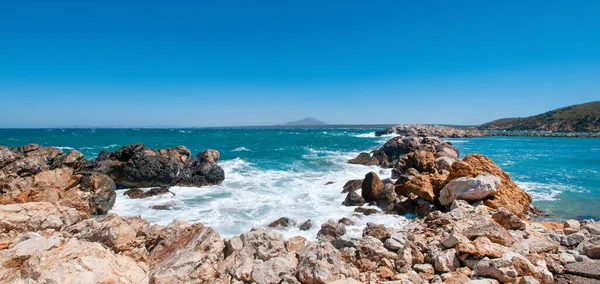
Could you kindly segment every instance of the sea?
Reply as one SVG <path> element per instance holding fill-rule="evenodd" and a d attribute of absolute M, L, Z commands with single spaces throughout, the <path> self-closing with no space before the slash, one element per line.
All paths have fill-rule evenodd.
<path fill-rule="evenodd" d="M 150 222 L 165 225 L 176 219 L 192 222 L 201 222 L 216 229 L 223 237 L 235 236 L 257 227 L 264 227 L 281 217 L 290 218 L 299 224 L 311 219 L 314 228 L 302 232 L 296 227 L 280 230 L 284 237 L 299 235 L 314 239 L 322 222 L 348 217 L 356 223 L 347 227 L 347 238 L 360 237 L 364 226 L 369 222 L 384 224 L 389 227 L 402 228 L 412 216 L 376 215 L 365 216 L 353 212 L 354 208 L 341 205 L 346 195 L 341 193 L 345 181 L 361 178 L 370 171 L 377 172 L 383 179 L 390 176 L 390 169 L 348 164 L 347 160 L 362 152 L 378 148 L 393 136 L 375 137 L 374 132 L 382 128 L 359 128 L 239 128 L 149 129 L 144 128 L 122 129 L 0 129 L 0 145 L 15 146 L 31 143 L 61 148 L 66 152 L 75 149 L 83 153 L 87 159 L 94 159 L 102 151 L 114 151 L 127 144 L 141 142 L 152 148 L 164 148 L 186 145 L 194 155 L 205 149 L 215 149 L 221 152 L 219 164 L 225 170 L 225 181 L 219 185 L 198 188 L 182 187 L 171 187 L 173 195 L 164 195 L 143 199 L 130 199 L 119 190 L 113 212 L 122 215 L 139 215 Z M 533 204 L 547 213 L 546 219 L 557 221 L 569 219 L 600 219 L 600 139 L 581 138 L 493 137 L 476 138 L 447 139 L 459 149 L 461 156 L 471 153 L 480 153 L 488 156 L 510 175 L 515 182 L 533 197 Z M 171 205 L 173 210 L 154 210 L 151 205 Z"/>

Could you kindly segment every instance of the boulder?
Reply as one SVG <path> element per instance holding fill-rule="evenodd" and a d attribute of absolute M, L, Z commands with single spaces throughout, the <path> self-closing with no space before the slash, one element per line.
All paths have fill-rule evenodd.
<path fill-rule="evenodd" d="M 154 150 L 146 147 L 141 143 L 127 145 L 114 152 L 104 152 L 100 153 L 97 159 L 87 164 L 86 169 L 103 173 L 109 176 L 118 184 L 123 187 L 151 187 L 170 186 L 174 184 L 175 179 L 178 174 L 184 167 L 190 156 L 190 152 L 185 146 L 179 146 L 175 148 Z"/>
<path fill-rule="evenodd" d="M 520 218 L 514 214 L 504 207 L 499 207 L 491 216 L 493 220 L 494 220 L 503 227 L 508 230 L 525 230 L 526 226 L 525 222 Z"/>
<path fill-rule="evenodd" d="M 129 198 L 134 199 L 138 199 L 147 198 L 153 196 L 170 193 L 170 194 L 175 195 L 166 187 L 160 187 L 156 188 L 152 188 L 146 191 L 137 188 L 133 188 L 128 190 L 124 192 L 124 195 L 127 195 Z"/>
<path fill-rule="evenodd" d="M 435 200 L 436 195 L 429 175 L 418 174 L 406 182 L 395 187 L 395 191 L 397 195 L 402 196 L 410 197 L 410 194 L 414 194 L 415 196 L 431 202 Z"/>
<path fill-rule="evenodd" d="M 353 164 L 365 165 L 367 166 L 378 165 L 380 164 L 379 160 L 375 157 L 371 156 L 371 154 L 362 152 L 364 153 L 361 153 L 356 157 L 352 159 L 348 160 L 348 163 Z"/>
<path fill-rule="evenodd" d="M 512 181 L 507 173 L 503 171 L 487 157 L 479 154 L 469 154 L 461 161 L 454 162 L 450 170 L 450 175 L 448 178 L 448 182 L 461 177 L 469 177 L 473 178 L 483 174 L 490 174 L 499 178 L 501 182 L 498 190 L 493 193 L 491 198 L 484 200 L 484 204 L 489 207 L 494 208 L 504 207 L 521 218 L 526 218 L 532 198 Z"/>
<path fill-rule="evenodd" d="M 351 191 L 355 191 L 356 190 L 361 189 L 363 180 L 361 179 L 356 179 L 352 180 L 350 180 L 343 186 L 343 190 L 342 193 L 346 193 Z"/>
<path fill-rule="evenodd" d="M 223 182 L 225 175 L 224 170 L 216 164 L 220 156 L 220 152 L 210 149 L 201 152 L 195 157 L 187 162 L 181 171 L 177 175 L 174 182 L 174 185 L 179 186 L 190 186 L 195 187 L 219 184 Z"/>
<path fill-rule="evenodd" d="M 459 255 L 467 254 L 475 258 L 482 258 L 486 256 L 493 258 L 500 258 L 503 254 L 503 250 L 501 246 L 493 243 L 486 237 L 479 237 L 473 241 L 469 241 L 458 243 L 456 246 L 456 250 Z"/>
<path fill-rule="evenodd" d="M 335 281 L 339 279 L 341 275 L 341 269 L 342 265 L 341 256 L 338 250 L 334 248 L 332 244 L 328 242 L 323 242 L 319 243 L 311 243 L 299 249 L 297 252 L 299 263 L 296 269 L 297 278 L 301 283 L 308 284 L 323 284 Z"/>
<path fill-rule="evenodd" d="M 276 228 L 279 227 L 290 227 L 295 225 L 296 223 L 295 221 L 289 218 L 285 217 L 281 217 L 268 225 L 268 227 Z"/>
<path fill-rule="evenodd" d="M 407 167 L 411 168 L 415 168 L 418 172 L 427 172 L 433 169 L 435 165 L 435 158 L 434 153 L 426 150 L 417 150 L 412 153 L 408 155 Z"/>
<path fill-rule="evenodd" d="M 390 238 L 391 234 L 390 230 L 383 225 L 381 224 L 377 224 L 369 222 L 363 231 L 362 235 L 365 236 L 370 236 L 379 239 L 380 241 L 384 241 Z"/>
<path fill-rule="evenodd" d="M 378 200 L 382 194 L 385 185 L 381 181 L 376 173 L 372 172 L 366 174 L 364 179 L 362 183 L 362 196 L 365 201 L 369 202 Z"/>
<path fill-rule="evenodd" d="M 345 199 L 342 203 L 343 205 L 348 206 L 361 206 L 365 204 L 365 200 L 362 196 L 358 194 L 354 191 L 349 191 Z"/>
<path fill-rule="evenodd" d="M 456 255 L 456 249 L 449 249 L 439 252 L 433 256 L 434 267 L 437 272 L 451 272 L 455 271 L 461 265 Z"/>
<path fill-rule="evenodd" d="M 303 231 L 310 230 L 312 227 L 312 221 L 309 219 L 302 223 L 299 227 L 299 229 Z"/>
<path fill-rule="evenodd" d="M 455 160 L 455 159 L 446 156 L 442 156 L 435 159 L 435 164 L 438 171 L 449 171 L 451 167 Z"/>
<path fill-rule="evenodd" d="M 336 222 L 332 220 L 330 220 L 323 224 L 322 224 L 321 228 L 318 233 L 317 235 L 317 239 L 321 241 L 328 242 L 330 242 L 334 240 L 339 238 L 346 233 L 346 229 L 344 224 Z"/>
<path fill-rule="evenodd" d="M 492 195 L 499 190 L 500 183 L 500 179 L 494 175 L 484 174 L 473 178 L 467 177 L 462 177 L 454 179 L 444 186 L 440 193 L 439 201 L 444 206 L 448 206 L 456 199 L 464 200 L 472 202 L 482 200 L 487 197 Z"/>
<path fill-rule="evenodd" d="M 244 248 L 249 248 L 256 257 L 258 259 L 265 261 L 271 258 L 284 255 L 287 251 L 285 247 L 285 243 L 281 233 L 260 228 L 258 229 L 253 229 L 249 232 L 241 235 L 240 237 L 243 243 Z"/>

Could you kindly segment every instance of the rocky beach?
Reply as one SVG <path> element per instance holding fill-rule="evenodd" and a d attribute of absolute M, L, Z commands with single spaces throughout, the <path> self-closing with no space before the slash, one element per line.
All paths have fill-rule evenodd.
<path fill-rule="evenodd" d="M 366 165 L 364 178 L 348 181 L 345 185 L 335 184 L 346 197 L 343 204 L 354 210 L 355 218 L 392 215 L 413 216 L 403 228 L 391 227 L 384 222 L 369 222 L 364 228 L 361 237 L 347 238 L 347 228 L 355 221 L 342 217 L 321 223 L 305 222 L 284 216 L 270 225 L 224 239 L 217 231 L 202 224 L 174 220 L 166 225 L 153 224 L 139 217 L 110 214 L 118 192 L 127 188 L 126 196 L 133 200 L 170 196 L 170 186 L 201 187 L 219 184 L 228 178 L 218 163 L 220 152 L 206 149 L 194 157 L 185 146 L 153 150 L 140 143 L 127 145 L 113 152 L 101 152 L 95 160 L 87 160 L 76 149 L 65 154 L 61 149 L 31 144 L 19 147 L 0 147 L 1 188 L 0 283 L 11 283 L 356 283 L 595 283 L 600 281 L 600 223 L 592 220 L 569 220 L 563 223 L 531 221 L 541 212 L 531 204 L 532 198 L 512 181 L 511 177 L 486 156 L 471 153 L 460 159 L 457 147 L 437 136 L 452 137 L 435 132 L 419 131 L 392 138 L 378 149 L 360 154 L 348 163 Z M 280 230 L 289 227 L 307 229 L 315 226 L 319 229 L 316 239 L 283 236 Z M 374 166 L 392 170 L 390 177 L 369 170 Z M 168 206 L 153 210 L 169 210 Z"/>

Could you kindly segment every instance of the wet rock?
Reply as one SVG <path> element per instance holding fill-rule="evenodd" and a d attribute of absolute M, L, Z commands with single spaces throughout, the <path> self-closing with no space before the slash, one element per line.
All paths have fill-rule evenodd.
<path fill-rule="evenodd" d="M 378 210 L 373 208 L 358 207 L 356 208 L 355 208 L 354 212 L 361 213 L 368 216 L 369 215 L 375 214 L 379 214 L 382 212 Z"/>
<path fill-rule="evenodd" d="M 345 199 L 342 203 L 343 205 L 348 206 L 361 206 L 365 204 L 365 199 L 354 191 L 349 191 Z"/>
<path fill-rule="evenodd" d="M 309 230 L 311 229 L 313 225 L 312 226 L 312 221 L 309 219 L 302 223 L 299 227 L 300 230 L 304 231 Z"/>
<path fill-rule="evenodd" d="M 343 190 L 342 193 L 346 193 L 351 191 L 355 191 L 359 189 L 361 189 L 363 180 L 361 179 L 353 179 L 355 180 L 350 180 L 343 186 Z"/>
<path fill-rule="evenodd" d="M 216 164 L 220 156 L 220 152 L 210 149 L 201 152 L 195 157 L 189 160 L 177 175 L 174 181 L 174 185 L 179 186 L 190 186 L 195 187 L 220 184 L 225 178 L 225 174 L 223 169 Z"/>
<path fill-rule="evenodd" d="M 479 201 L 491 195 L 498 190 L 500 184 L 500 180 L 498 177 L 488 174 L 480 175 L 474 178 L 464 177 L 458 178 L 451 181 L 441 190 L 439 200 L 442 205 L 448 206 L 456 199 L 471 201 Z"/>
<path fill-rule="evenodd" d="M 348 160 L 348 163 L 352 164 L 356 164 L 369 166 L 374 165 L 378 165 L 380 164 L 379 160 L 375 157 L 371 156 L 371 154 L 363 152 L 353 159 Z"/>
<path fill-rule="evenodd" d="M 85 168 L 89 170 L 103 173 L 109 176 L 118 184 L 124 187 L 134 188 L 139 187 L 168 186 L 172 186 L 177 175 L 183 168 L 190 156 L 190 152 L 185 146 L 180 146 L 175 148 L 155 150 L 146 147 L 141 143 L 127 145 L 112 153 L 108 152 L 101 153 L 96 161 L 89 163 Z"/>
<path fill-rule="evenodd" d="M 342 218 L 337 222 L 343 224 L 347 226 L 353 225 L 356 223 L 348 218 L 344 217 L 345 218 Z"/>
<path fill-rule="evenodd" d="M 320 243 L 311 243 L 299 249 L 297 252 L 299 263 L 296 268 L 297 278 L 301 283 L 316 284 L 322 284 L 331 282 L 339 279 L 340 277 L 342 264 L 340 254 L 329 242 L 324 242 Z"/>
<path fill-rule="evenodd" d="M 295 225 L 296 223 L 296 222 L 289 218 L 285 217 L 282 217 L 269 224 L 268 227 L 276 228 L 281 227 L 291 227 Z"/>
<path fill-rule="evenodd" d="M 127 195 L 129 198 L 134 199 L 148 198 L 149 197 L 164 194 L 170 193 L 174 195 L 167 187 L 161 187 L 157 188 L 153 188 L 147 191 L 142 190 L 137 188 L 133 188 L 128 190 L 124 192 L 124 195 Z"/>
<path fill-rule="evenodd" d="M 380 180 L 376 173 L 370 171 L 365 177 L 362 183 L 362 196 L 365 201 L 369 202 L 373 201 L 377 201 L 380 197 L 385 185 Z"/>
<path fill-rule="evenodd" d="M 324 242 L 330 242 L 334 240 L 339 238 L 346 233 L 346 229 L 344 224 L 338 223 L 332 220 L 330 220 L 322 225 L 320 230 L 317 235 L 317 239 Z"/>

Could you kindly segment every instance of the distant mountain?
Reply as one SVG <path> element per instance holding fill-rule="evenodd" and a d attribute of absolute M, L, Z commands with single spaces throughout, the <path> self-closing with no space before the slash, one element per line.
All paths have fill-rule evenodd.
<path fill-rule="evenodd" d="M 497 130 L 520 131 L 544 131 L 567 132 L 600 132 L 600 101 L 585 103 L 561 108 L 537 115 L 523 118 L 505 118 L 482 124 L 478 128 L 484 130 Z"/>
<path fill-rule="evenodd" d="M 291 126 L 317 126 L 328 125 L 328 124 L 322 121 L 320 121 L 314 118 L 309 117 L 297 121 L 289 122 L 282 125 Z"/>

